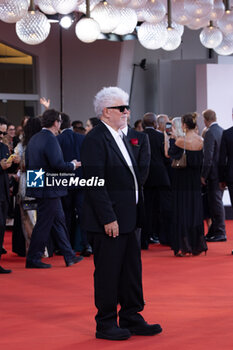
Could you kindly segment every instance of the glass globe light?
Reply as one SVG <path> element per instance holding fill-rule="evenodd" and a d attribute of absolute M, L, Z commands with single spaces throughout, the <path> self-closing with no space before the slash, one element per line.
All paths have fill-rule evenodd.
<path fill-rule="evenodd" d="M 75 27 L 75 31 L 76 35 L 82 42 L 89 43 L 94 42 L 99 36 L 101 31 L 100 30 L 99 24 L 93 19 L 91 18 L 81 18 L 83 19 L 79 20 Z"/>
<path fill-rule="evenodd" d="M 221 19 L 223 16 L 225 11 L 225 7 L 222 0 L 214 0 L 214 5 L 213 9 L 210 14 L 210 20 L 215 21 Z"/>
<path fill-rule="evenodd" d="M 221 31 L 218 28 L 211 26 L 204 28 L 203 29 L 200 34 L 200 40 L 203 46 L 207 47 L 212 49 L 220 45 L 222 41 L 223 37 L 223 35 Z"/>
<path fill-rule="evenodd" d="M 72 12 L 76 9 L 77 4 L 77 0 L 52 0 L 52 5 L 56 12 L 60 13 L 61 14 L 68 14 Z"/>
<path fill-rule="evenodd" d="M 138 9 L 142 8 L 146 5 L 147 1 L 148 0 L 130 0 L 130 1 L 127 5 L 127 7 L 134 9 Z"/>
<path fill-rule="evenodd" d="M 29 11 L 26 16 L 16 23 L 16 33 L 20 40 L 27 44 L 32 45 L 36 45 L 41 43 L 46 40 L 49 34 L 50 30 L 50 24 L 46 16 L 40 12 L 38 11 Z"/>
<path fill-rule="evenodd" d="M 50 15 L 55 14 L 56 14 L 57 11 L 56 11 L 52 5 L 52 0 L 36 0 L 35 3 L 39 7 L 42 12 Z"/>
<path fill-rule="evenodd" d="M 151 23 L 155 24 L 161 22 L 165 16 L 166 14 L 166 9 L 164 5 L 160 1 L 150 0 L 147 3 L 145 10 L 145 16 L 144 14 L 145 20 L 145 21 Z"/>
<path fill-rule="evenodd" d="M 120 15 L 118 10 L 117 9 L 106 2 L 102 2 L 95 6 L 94 8 L 91 12 L 91 17 L 99 24 L 101 32 L 104 33 L 109 33 L 113 31 L 117 26 L 120 21 Z"/>
<path fill-rule="evenodd" d="M 204 27 L 208 26 L 209 22 L 209 18 L 205 17 L 203 18 L 193 18 L 187 25 L 188 28 L 193 30 L 197 30 L 203 27 Z"/>
<path fill-rule="evenodd" d="M 73 19 L 72 16 L 68 15 L 64 15 L 60 20 L 59 24 L 60 24 L 61 27 L 65 29 L 69 29 L 73 23 Z"/>
<path fill-rule="evenodd" d="M 183 35 L 184 31 L 184 26 L 173 21 L 171 21 L 171 27 L 176 30 L 179 34 L 181 36 Z M 167 28 L 168 26 L 168 16 L 166 15 L 163 21 L 160 22 Z"/>
<path fill-rule="evenodd" d="M 79 3 L 78 4 L 76 7 L 76 11 L 81 12 L 85 14 L 86 14 L 86 2 L 85 0 Z M 100 3 L 101 0 L 90 0 L 90 11 L 92 11 L 98 3 Z"/>
<path fill-rule="evenodd" d="M 125 35 L 133 32 L 137 24 L 137 15 L 135 10 L 128 8 L 123 8 L 119 10 L 120 14 L 120 18 L 119 23 L 116 28 L 112 31 L 114 34 L 123 35 Z"/>
<path fill-rule="evenodd" d="M 146 9 L 145 11 L 145 8 L 139 8 L 141 9 L 137 9 L 135 10 L 137 15 L 138 22 L 143 22 L 145 21 L 145 17 L 144 17 Z"/>
<path fill-rule="evenodd" d="M 159 0 L 159 2 L 161 2 L 165 7 L 167 12 L 167 0 Z M 153 0 L 156 1 L 158 0 Z"/>
<path fill-rule="evenodd" d="M 233 11 L 229 11 L 231 12 L 225 12 L 223 16 L 220 20 L 217 21 L 217 24 L 218 26 L 224 34 L 229 34 L 233 33 Z"/>
<path fill-rule="evenodd" d="M 181 24 L 182 25 L 186 25 L 190 22 L 191 18 L 192 17 L 188 16 L 185 10 L 184 5 L 184 0 L 172 0 L 171 4 L 172 10 L 172 20 L 173 20 L 177 23 Z"/>
<path fill-rule="evenodd" d="M 233 35 L 231 34 L 227 34 L 229 35 L 223 35 L 223 39 L 220 45 L 215 48 L 214 49 L 215 52 L 220 55 L 229 55 L 233 54 Z"/>
<path fill-rule="evenodd" d="M 150 23 L 144 22 L 139 28 L 137 33 L 138 35 L 138 39 L 142 46 L 148 49 L 155 50 L 153 49 L 158 49 L 164 45 L 165 45 L 168 36 L 167 31 L 165 26 L 160 23 L 155 25 Z"/>
<path fill-rule="evenodd" d="M 127 6 L 128 8 L 128 5 L 130 1 L 131 0 L 108 0 L 109 4 L 113 5 L 112 6 L 124 8 Z"/>
<path fill-rule="evenodd" d="M 27 14 L 29 5 L 28 0 L 1 0 L 0 3 L 0 20 L 1 20 L 8 23 L 15 23 L 25 16 Z"/>
<path fill-rule="evenodd" d="M 184 0 L 184 8 L 188 16 L 197 18 L 201 18 L 209 15 L 211 12 L 213 8 L 214 4 L 214 0 Z"/>
<path fill-rule="evenodd" d="M 176 49 L 180 46 L 181 42 L 181 37 L 179 33 L 176 29 L 172 28 L 167 28 L 167 33 L 168 35 L 166 43 L 162 46 L 162 50 L 163 49 L 167 51 L 171 51 Z"/>

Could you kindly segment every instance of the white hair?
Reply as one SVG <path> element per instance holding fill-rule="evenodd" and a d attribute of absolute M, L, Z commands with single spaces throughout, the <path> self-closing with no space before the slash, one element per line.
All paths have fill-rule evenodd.
<path fill-rule="evenodd" d="M 183 137 L 184 135 L 184 133 L 182 127 L 182 122 L 181 117 L 176 117 L 172 119 L 172 123 L 175 130 L 175 136 L 178 137 Z"/>
<path fill-rule="evenodd" d="M 158 115 L 157 116 L 157 120 L 158 126 L 162 126 L 166 124 L 166 123 L 169 118 L 168 119 L 168 115 L 163 114 L 160 114 Z"/>
<path fill-rule="evenodd" d="M 102 114 L 104 108 L 113 106 L 115 105 L 117 100 L 122 99 L 123 103 L 123 104 L 127 105 L 128 104 L 129 96 L 125 91 L 117 87 L 104 87 L 97 93 L 94 99 L 94 109 L 97 117 L 99 118 Z"/>

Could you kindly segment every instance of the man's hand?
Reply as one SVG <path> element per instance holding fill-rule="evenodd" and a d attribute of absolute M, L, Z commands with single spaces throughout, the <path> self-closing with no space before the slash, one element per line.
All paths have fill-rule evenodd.
<path fill-rule="evenodd" d="M 50 105 L 50 99 L 46 100 L 46 99 L 47 98 L 43 97 L 41 98 L 40 99 L 40 104 L 42 105 L 47 109 L 49 109 Z"/>
<path fill-rule="evenodd" d="M 115 238 L 115 237 L 119 236 L 119 229 L 118 222 L 116 221 L 114 221 L 110 223 L 105 225 L 104 226 L 106 234 L 110 236 L 111 237 Z"/>
<path fill-rule="evenodd" d="M 201 181 L 202 185 L 206 185 L 206 181 L 204 177 L 201 177 Z"/>
<path fill-rule="evenodd" d="M 226 187 L 227 186 L 225 182 L 220 182 L 219 185 L 220 189 L 224 191 Z"/>
<path fill-rule="evenodd" d="M 80 167 L 81 166 L 81 162 L 76 160 L 72 160 L 72 163 L 74 163 L 76 167 L 76 169 Z"/>
<path fill-rule="evenodd" d="M 4 159 L 1 160 L 0 164 L 3 170 L 5 170 L 11 167 L 12 163 L 12 161 L 6 161 L 8 160 L 4 158 Z"/>

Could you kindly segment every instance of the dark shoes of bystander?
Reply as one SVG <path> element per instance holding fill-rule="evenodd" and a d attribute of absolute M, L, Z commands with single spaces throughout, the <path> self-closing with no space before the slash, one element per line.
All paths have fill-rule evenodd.
<path fill-rule="evenodd" d="M 89 244 L 85 246 L 81 252 L 80 255 L 84 257 L 90 257 L 92 253 L 92 248 Z"/>
<path fill-rule="evenodd" d="M 227 241 L 227 239 L 225 235 L 217 235 L 213 236 L 206 236 L 206 241 L 209 242 L 222 242 Z"/>
<path fill-rule="evenodd" d="M 81 256 L 77 256 L 79 257 L 74 257 L 73 259 L 68 261 L 66 259 L 66 266 L 68 267 L 73 265 L 83 260 L 83 257 Z"/>
<path fill-rule="evenodd" d="M 8 274 L 12 272 L 11 270 L 4 269 L 4 268 L 0 266 L 0 274 Z"/>
<path fill-rule="evenodd" d="M 50 268 L 53 266 L 50 264 L 46 264 L 40 261 L 35 262 L 33 261 L 27 260 L 26 263 L 26 268 Z"/>

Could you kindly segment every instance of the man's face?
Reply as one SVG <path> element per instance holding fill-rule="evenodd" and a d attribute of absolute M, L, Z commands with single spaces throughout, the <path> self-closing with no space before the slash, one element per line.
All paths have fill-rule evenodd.
<path fill-rule="evenodd" d="M 204 123 L 207 128 L 209 127 L 210 123 L 211 122 L 208 122 L 204 117 Z"/>
<path fill-rule="evenodd" d="M 4 136 L 6 135 L 7 131 L 7 125 L 5 124 L 0 124 L 0 142 L 2 142 Z"/>
<path fill-rule="evenodd" d="M 10 125 L 7 130 L 8 135 L 12 138 L 15 136 L 15 126 L 14 125 Z"/>
<path fill-rule="evenodd" d="M 103 114 L 104 118 L 103 121 L 104 121 L 113 128 L 113 129 L 118 130 L 125 127 L 127 124 L 127 119 L 128 119 L 130 115 L 130 111 L 123 107 L 121 106 L 127 106 L 128 103 L 120 98 L 119 99 L 115 101 L 112 105 L 107 108 L 104 109 L 104 113 Z M 118 108 L 114 107 L 119 107 L 119 110 Z M 115 108 L 110 108 L 113 107 Z"/>
<path fill-rule="evenodd" d="M 59 132 L 61 125 L 62 122 L 61 115 L 59 115 L 59 119 L 57 121 L 56 119 L 53 125 L 55 133 L 55 134 L 59 134 Z"/>

